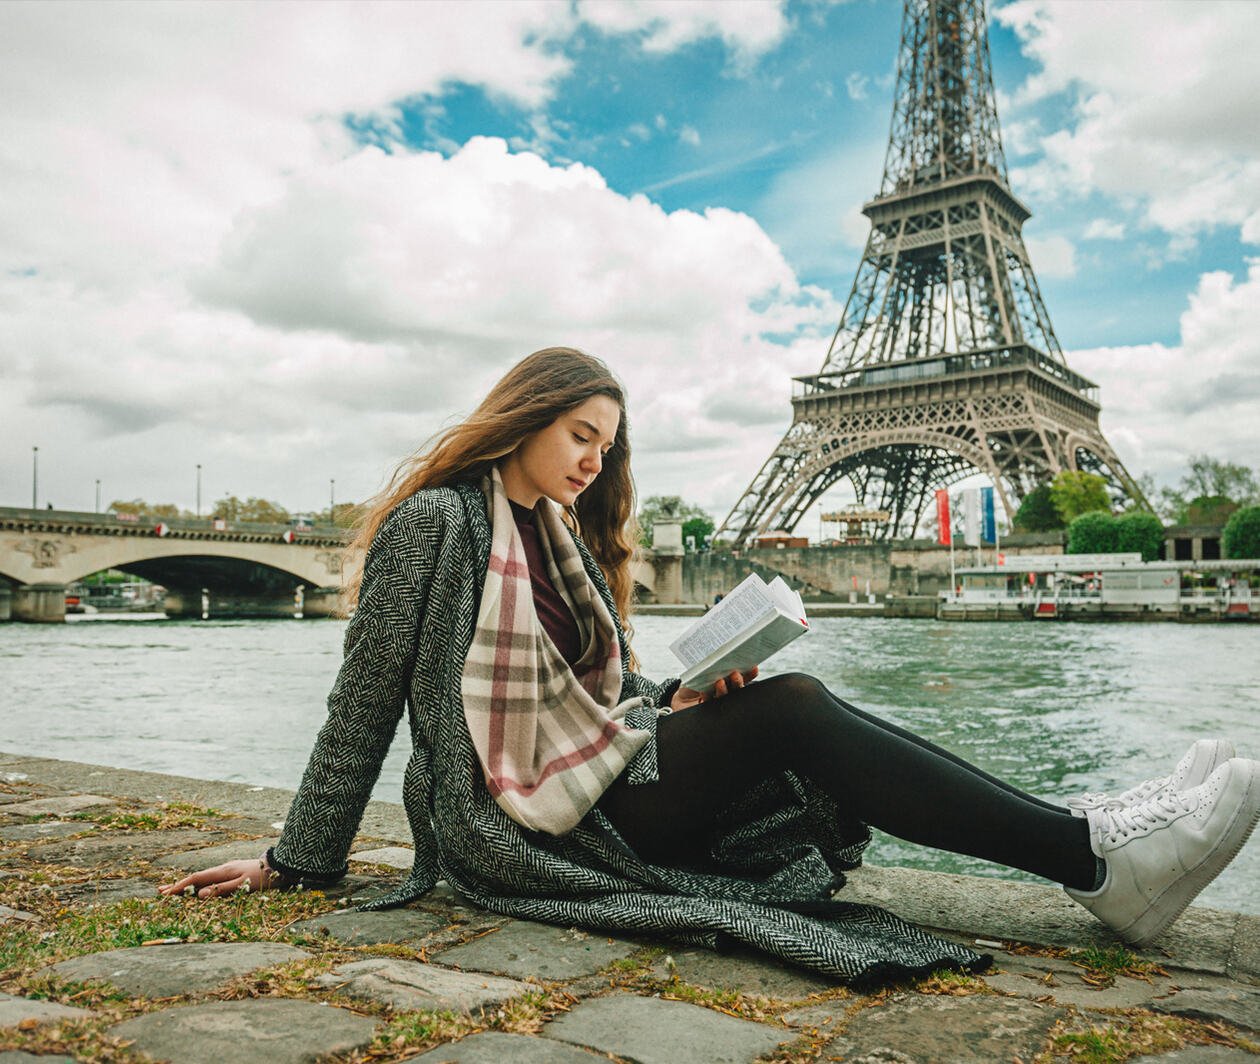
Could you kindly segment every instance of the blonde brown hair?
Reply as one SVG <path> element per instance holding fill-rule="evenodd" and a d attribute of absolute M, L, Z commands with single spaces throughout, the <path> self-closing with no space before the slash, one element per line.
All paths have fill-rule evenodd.
<path fill-rule="evenodd" d="M 586 543 L 608 581 L 617 610 L 628 635 L 634 588 L 629 564 L 637 537 L 635 488 L 630 470 L 630 447 L 623 389 L 603 361 L 572 348 L 554 347 L 534 352 L 516 364 L 504 375 L 470 416 L 440 434 L 398 466 L 385 489 L 365 505 L 347 551 L 366 551 L 392 509 L 420 489 L 447 486 L 463 480 L 480 481 L 497 461 L 515 450 L 526 437 L 547 427 L 566 412 L 599 394 L 616 401 L 621 415 L 614 441 L 604 458 L 601 473 L 563 514 L 566 522 Z M 347 609 L 357 603 L 362 568 L 346 585 L 343 602 Z"/>

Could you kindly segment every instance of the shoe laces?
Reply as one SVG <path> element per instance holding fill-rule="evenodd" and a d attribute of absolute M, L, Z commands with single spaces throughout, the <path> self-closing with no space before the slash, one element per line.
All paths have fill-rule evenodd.
<path fill-rule="evenodd" d="M 1093 826 L 1098 837 L 1112 844 L 1134 835 L 1146 834 L 1167 824 L 1186 812 L 1193 811 L 1197 804 L 1182 794 L 1169 792 L 1156 795 L 1137 805 L 1121 808 L 1102 807 L 1094 810 Z"/>
<path fill-rule="evenodd" d="M 1136 805 L 1146 801 L 1171 788 L 1171 777 L 1148 779 L 1113 797 L 1104 792 L 1088 792 L 1080 796 L 1066 799 L 1067 808 L 1085 811 L 1094 808 L 1117 810 Z"/>

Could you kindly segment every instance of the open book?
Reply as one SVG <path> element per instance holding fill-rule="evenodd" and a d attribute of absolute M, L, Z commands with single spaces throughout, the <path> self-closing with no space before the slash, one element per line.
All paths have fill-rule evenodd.
<path fill-rule="evenodd" d="M 737 670 L 747 672 L 809 629 L 801 599 L 779 576 L 768 584 L 754 572 L 669 645 L 683 665 L 682 686 L 700 691 L 711 691 L 718 680 Z"/>

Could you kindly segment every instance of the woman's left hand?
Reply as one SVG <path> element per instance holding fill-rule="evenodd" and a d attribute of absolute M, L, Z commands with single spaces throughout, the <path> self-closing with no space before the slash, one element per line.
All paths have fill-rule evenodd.
<path fill-rule="evenodd" d="M 731 690 L 741 688 L 755 679 L 759 671 L 759 667 L 755 666 L 747 672 L 734 671 L 726 678 L 719 679 L 711 692 L 703 692 L 680 686 L 671 699 L 670 708 L 675 711 L 691 707 L 724 696 Z"/>

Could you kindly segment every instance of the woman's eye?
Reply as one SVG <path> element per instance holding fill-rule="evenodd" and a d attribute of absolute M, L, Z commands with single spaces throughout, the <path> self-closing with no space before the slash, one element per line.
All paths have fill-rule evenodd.
<path fill-rule="evenodd" d="M 583 444 L 589 442 L 587 438 L 581 436 L 575 433 L 574 436 L 575 440 Z"/>

